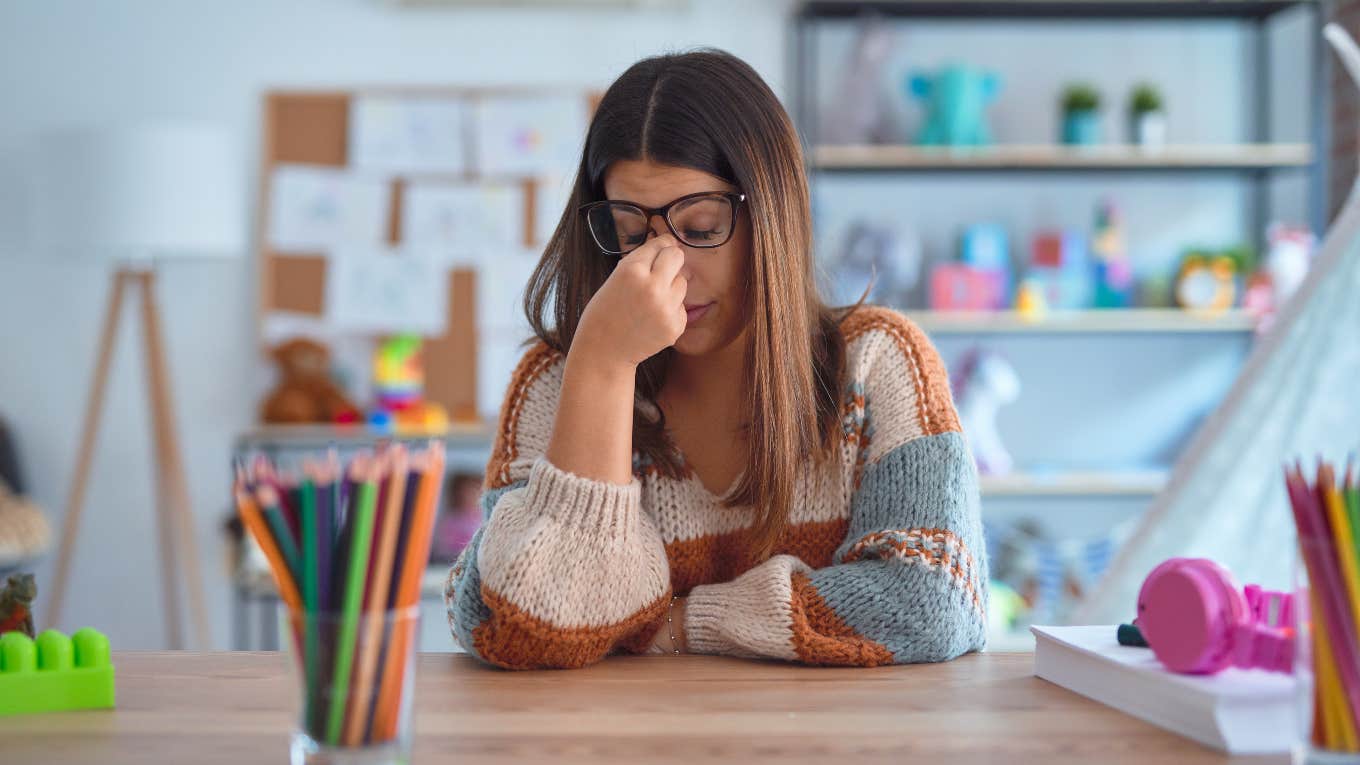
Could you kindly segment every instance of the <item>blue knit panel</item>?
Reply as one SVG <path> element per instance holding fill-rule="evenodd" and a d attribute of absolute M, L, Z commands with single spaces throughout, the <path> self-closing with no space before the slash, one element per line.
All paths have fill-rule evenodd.
<path fill-rule="evenodd" d="M 490 618 L 490 611 L 481 597 L 481 581 L 477 557 L 485 526 L 501 497 L 507 492 L 527 487 L 527 480 L 520 480 L 499 488 L 483 492 L 481 499 L 483 521 L 454 566 L 462 566 L 464 570 L 451 589 L 446 589 L 444 596 L 451 630 L 462 646 L 470 653 L 474 654 L 472 634 L 475 629 Z"/>
<path fill-rule="evenodd" d="M 843 562 L 853 550 L 851 562 L 811 572 L 811 581 L 827 604 L 855 631 L 889 649 L 898 663 L 946 660 L 985 645 L 987 565 L 981 527 L 977 472 L 962 435 L 954 431 L 908 441 L 867 466 L 852 501 L 850 530 L 834 559 Z M 911 532 L 916 529 L 943 529 L 952 532 L 971 556 L 971 567 L 958 549 L 949 549 L 949 543 Z M 946 563 L 930 563 L 931 556 Z"/>

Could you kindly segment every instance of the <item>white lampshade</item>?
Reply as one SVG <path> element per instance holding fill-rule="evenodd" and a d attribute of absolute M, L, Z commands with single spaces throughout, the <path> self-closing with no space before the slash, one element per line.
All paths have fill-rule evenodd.
<path fill-rule="evenodd" d="M 229 133 L 217 127 L 194 124 L 172 124 L 132 128 L 76 128 L 53 131 L 40 137 L 34 170 L 34 234 L 37 247 L 42 250 L 124 259 L 238 256 L 245 251 L 244 158 Z"/>

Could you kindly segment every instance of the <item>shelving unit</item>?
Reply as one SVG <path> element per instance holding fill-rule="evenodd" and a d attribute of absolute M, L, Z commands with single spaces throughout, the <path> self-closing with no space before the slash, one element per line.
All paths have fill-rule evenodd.
<path fill-rule="evenodd" d="M 842 191 L 861 180 L 881 198 L 899 178 L 921 196 L 920 187 L 936 182 L 956 195 L 966 180 L 994 193 L 998 181 L 1080 188 L 1095 174 L 1135 185 L 1166 183 L 1168 196 L 1178 194 L 1177 183 L 1211 179 L 1217 188 L 1241 183 L 1237 233 L 1262 248 L 1265 225 L 1271 218 L 1272 184 L 1280 178 L 1304 178 L 1306 222 L 1318 233 L 1325 228 L 1326 67 L 1324 45 L 1314 44 L 1303 80 L 1283 86 L 1307 96 L 1305 142 L 1280 143 L 1271 132 L 1272 110 L 1285 91 L 1271 80 L 1271 62 L 1299 54 L 1272 36 L 1277 16 L 1294 9 L 1307 8 L 1308 18 L 1292 18 L 1283 25 L 1306 24 L 1320 42 L 1324 5 L 1314 1 L 1154 0 L 941 0 L 885 1 L 822 0 L 802 3 L 794 18 L 791 80 L 794 117 L 804 141 L 813 191 L 823 181 Z M 1233 142 L 1181 143 L 1150 150 L 1122 143 L 1078 147 L 1021 141 L 982 147 L 927 147 L 903 144 L 836 144 L 820 140 L 819 81 L 830 88 L 818 34 L 826 22 L 843 23 L 865 18 L 887 23 L 946 20 L 957 23 L 926 25 L 912 29 L 917 45 L 925 34 L 951 34 L 969 22 L 1006 21 L 988 26 L 989 40 L 1081 22 L 1177 22 L 1193 19 L 1218 29 L 1241 29 L 1241 52 L 1261 65 L 1242 70 L 1240 87 L 1251 97 L 1234 118 L 1244 124 Z M 1256 318 L 1241 309 L 1208 314 L 1161 308 L 1053 311 L 1036 319 L 1012 311 L 982 312 L 908 311 L 910 317 L 930 335 L 955 350 L 977 338 L 1047 360 L 1066 359 L 1069 346 L 1082 355 L 1115 343 L 1143 354 L 1165 342 L 1169 352 L 1187 356 L 1186 347 L 1220 349 L 1241 344 L 1256 331 Z M 1021 470 L 1004 476 L 982 476 L 984 520 L 998 512 L 1057 513 L 1064 509 L 1130 511 L 1159 493 L 1167 483 L 1168 470 L 1063 470 L 1060 463 L 1050 471 Z M 1033 650 L 1033 637 L 1027 631 L 992 633 L 989 650 Z M 1007 66 L 993 58 L 989 63 L 1006 82 Z M 1103 336 L 1100 342 L 1066 345 L 1084 336 Z M 1074 373 L 1061 384 L 1081 385 L 1082 376 Z M 938 206 L 929 222 L 941 229 Z M 1074 369 L 1087 360 L 1075 354 L 1070 361 Z M 1159 34 L 1155 25 L 1140 25 L 1149 34 Z M 1088 409 L 1092 396 L 1077 395 Z M 1109 391 L 1112 406 L 1121 394 Z M 1033 61 L 1016 65 L 1033 71 Z"/>
<path fill-rule="evenodd" d="M 1162 470 L 1131 470 L 1127 471 L 1018 472 L 1003 475 L 985 475 L 980 478 L 983 498 L 1020 497 L 1045 497 L 1068 496 L 1076 497 L 1105 496 L 1149 497 L 1155 495 L 1166 484 L 1167 472 Z"/>

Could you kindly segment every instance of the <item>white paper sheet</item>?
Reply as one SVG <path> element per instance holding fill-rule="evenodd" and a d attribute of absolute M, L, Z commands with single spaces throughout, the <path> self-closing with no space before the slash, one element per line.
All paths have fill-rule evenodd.
<path fill-rule="evenodd" d="M 387 180 L 379 177 L 355 174 L 339 168 L 286 164 L 275 168 L 271 182 L 268 239 L 269 247 L 279 252 L 314 252 L 327 250 L 342 244 L 378 244 L 386 239 L 391 201 L 391 187 Z"/>
<path fill-rule="evenodd" d="M 355 168 L 394 173 L 418 173 L 422 172 L 461 173 L 466 169 L 466 154 L 468 106 L 464 101 L 452 98 L 384 96 L 360 96 L 352 100 L 349 127 L 349 163 Z"/>
<path fill-rule="evenodd" d="M 524 189 L 520 186 L 469 184 L 413 184 L 406 188 L 403 195 L 402 223 L 400 237 L 403 245 L 417 247 L 451 265 L 475 265 L 484 254 L 501 252 L 522 246 L 523 233 Z"/>
<path fill-rule="evenodd" d="M 579 166 L 588 121 L 587 106 L 584 97 L 574 96 L 519 97 L 489 98 L 478 102 L 475 111 L 474 143 L 477 154 L 477 168 L 483 175 L 534 175 L 546 173 L 565 173 Z"/>
<path fill-rule="evenodd" d="M 487 254 L 481 258 L 477 278 L 477 319 L 479 327 L 490 330 L 511 330 L 527 332 L 528 328 L 522 305 L 527 282 L 538 262 L 538 252 L 523 248 L 515 248 Z"/>
<path fill-rule="evenodd" d="M 535 184 L 535 219 L 534 223 L 535 245 L 541 248 L 550 239 L 560 220 L 570 199 L 574 178 L 570 175 L 546 175 L 538 178 Z"/>
<path fill-rule="evenodd" d="M 431 256 L 409 249 L 342 247 L 333 252 L 328 265 L 325 296 L 327 319 L 338 328 L 371 333 L 414 332 L 432 336 L 443 334 L 447 325 L 449 292 L 446 267 Z"/>

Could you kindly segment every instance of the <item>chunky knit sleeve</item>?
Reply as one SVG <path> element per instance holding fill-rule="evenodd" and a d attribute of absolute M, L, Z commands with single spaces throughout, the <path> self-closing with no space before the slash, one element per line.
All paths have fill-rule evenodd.
<path fill-rule="evenodd" d="M 846 420 L 860 444 L 853 477 L 848 533 L 827 567 L 813 569 L 793 555 L 776 555 L 729 582 L 694 587 L 687 598 L 686 630 L 690 651 L 786 659 L 810 664 L 863 666 L 948 660 L 985 645 L 987 573 L 980 518 L 977 473 L 959 426 L 942 361 L 922 331 L 899 313 L 874 308 L 852 316 L 845 331 L 859 346 L 852 358 Z"/>
<path fill-rule="evenodd" d="M 660 534 L 640 507 L 640 484 L 636 478 L 627 486 L 591 480 L 558 469 L 544 457 L 558 402 L 564 357 L 541 344 L 524 355 L 514 374 L 500 414 L 500 425 L 486 475 L 482 498 L 483 524 L 450 570 L 444 593 L 451 630 L 460 646 L 484 661 L 509 669 L 582 667 L 617 650 L 641 651 L 647 646 L 670 600 L 669 572 Z"/>

